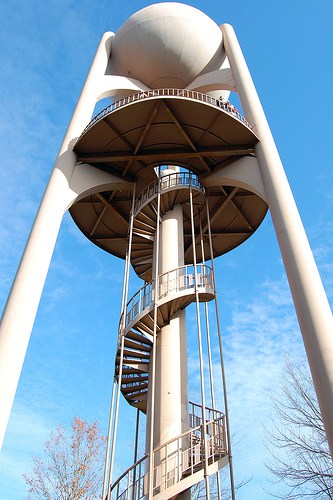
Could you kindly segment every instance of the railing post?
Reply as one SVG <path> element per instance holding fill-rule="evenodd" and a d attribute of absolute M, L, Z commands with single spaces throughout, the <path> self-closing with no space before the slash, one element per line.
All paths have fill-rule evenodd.
<path fill-rule="evenodd" d="M 178 475 L 177 473 L 178 483 L 181 479 L 181 467 L 182 469 L 181 460 L 181 447 L 180 443 L 181 443 L 180 439 L 177 440 L 178 444 L 178 465 L 177 469 Z"/>
<path fill-rule="evenodd" d="M 126 496 L 126 500 L 129 500 L 129 496 L 130 482 L 130 471 L 128 472 L 127 485 Z"/>
<path fill-rule="evenodd" d="M 167 483 L 168 467 L 168 445 L 166 445 L 165 448 L 165 484 L 164 486 L 166 490 L 167 488 Z"/>
<path fill-rule="evenodd" d="M 137 467 L 138 470 L 136 472 L 136 479 L 134 483 L 133 494 L 133 500 L 138 500 L 140 497 L 140 493 L 141 475 L 141 462 L 140 462 Z"/>

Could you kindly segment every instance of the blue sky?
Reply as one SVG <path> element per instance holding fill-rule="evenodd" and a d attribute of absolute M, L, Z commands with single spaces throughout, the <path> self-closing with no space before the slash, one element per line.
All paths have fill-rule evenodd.
<path fill-rule="evenodd" d="M 129 15 L 150 3 L 137 0 L 117 1 L 59 0 L 19 2 L 1 3 L 0 100 L 1 104 L 0 131 L 1 162 L 0 171 L 0 311 L 4 305 L 34 217 L 55 158 L 102 33 L 107 30 L 116 31 Z M 91 421 L 97 419 L 106 430 L 117 331 L 123 264 L 85 240 L 67 213 L 64 219 L 36 320 L 0 460 L 0 500 L 24 499 L 23 473 L 32 469 L 32 457 L 41 453 L 46 436 L 59 422 L 67 426 L 75 415 Z M 330 52 L 333 45 L 333 5 L 331 0 L 270 0 L 234 0 L 228 3 L 201 0 L 189 3 L 202 10 L 220 24 L 227 22 L 234 26 L 264 107 L 293 191 L 331 303 L 333 296 L 333 176 L 331 147 L 333 126 L 333 103 L 332 94 L 333 62 Z M 240 500 L 269 499 L 267 490 L 274 490 L 264 466 L 267 455 L 263 442 L 264 430 L 272 412 L 268 392 L 278 393 L 285 356 L 298 363 L 304 356 L 301 338 L 271 221 L 269 214 L 256 234 L 242 246 L 217 261 L 219 294 L 232 430 L 236 443 L 234 453 L 236 482 L 248 477 L 253 478 L 238 494 Z M 131 442 L 121 435 L 124 453 L 132 454 Z M 131 425 L 132 415 L 126 411 L 126 417 Z"/>

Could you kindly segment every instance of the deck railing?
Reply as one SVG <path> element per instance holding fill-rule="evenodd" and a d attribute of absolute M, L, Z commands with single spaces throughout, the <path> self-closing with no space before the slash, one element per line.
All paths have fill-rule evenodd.
<path fill-rule="evenodd" d="M 194 403 L 190 401 L 189 404 L 189 422 L 190 428 L 194 428 L 202 424 L 202 406 L 198 404 Z M 208 421 L 217 420 L 223 417 L 225 415 L 218 410 L 209 407 L 205 407 L 205 420 Z"/>
<path fill-rule="evenodd" d="M 188 188 L 190 186 L 204 193 L 204 189 L 201 185 L 196 175 L 190 172 L 175 172 L 175 173 L 164 175 L 159 179 L 157 179 L 144 188 L 141 192 L 136 199 L 134 209 L 134 216 L 140 211 L 142 207 L 150 201 L 156 196 L 158 192 L 159 185 L 160 183 L 161 192 L 167 191 L 174 188 L 184 187 Z"/>
<path fill-rule="evenodd" d="M 166 297 L 167 295 L 191 289 L 195 290 L 195 287 L 207 287 L 213 290 L 214 286 L 213 281 L 212 269 L 208 265 L 198 264 L 195 274 L 195 265 L 186 265 L 167 272 L 159 276 L 158 296 L 157 299 L 158 301 Z M 126 312 L 125 325 L 122 325 L 122 317 L 119 324 L 126 329 L 133 320 L 145 310 L 153 306 L 155 290 L 155 281 L 147 283 L 131 298 L 126 307 Z"/>
<path fill-rule="evenodd" d="M 166 489 L 179 482 L 188 475 L 193 474 L 204 467 L 204 461 L 211 463 L 217 461 L 226 455 L 227 451 L 225 427 L 225 415 L 217 419 L 206 422 L 205 427 L 201 425 L 189 430 L 176 438 L 162 445 L 154 450 L 154 482 L 153 493 L 156 494 Z M 204 448 L 204 431 L 206 435 L 207 457 L 205 457 Z"/>
<path fill-rule="evenodd" d="M 203 468 L 205 459 L 211 464 L 226 456 L 228 452 L 227 446 L 225 416 L 216 410 L 206 408 L 206 414 L 216 413 L 217 417 L 205 422 L 205 427 L 201 424 L 154 449 L 153 454 L 153 496 L 167 489 L 192 474 Z M 148 453 L 121 475 L 112 485 L 110 500 L 140 500 L 148 495 L 149 475 L 149 455 Z M 208 457 L 204 456 L 204 431 L 206 435 L 207 451 Z M 197 410 L 202 408 L 190 402 L 190 408 Z"/>
<path fill-rule="evenodd" d="M 111 487 L 111 496 L 106 497 L 106 500 L 139 500 L 145 497 L 148 487 L 148 478 L 147 474 L 148 464 L 148 455 L 145 455 L 122 474 Z"/>
<path fill-rule="evenodd" d="M 164 89 L 156 89 L 138 92 L 123 98 L 112 103 L 95 115 L 83 131 L 82 135 L 93 126 L 98 121 L 117 109 L 134 102 L 149 98 L 160 97 L 178 97 L 197 100 L 221 108 L 228 113 L 235 117 L 249 128 L 252 128 L 249 123 L 234 106 L 227 101 L 222 101 L 206 94 L 195 91 L 183 89 L 166 88 Z"/>

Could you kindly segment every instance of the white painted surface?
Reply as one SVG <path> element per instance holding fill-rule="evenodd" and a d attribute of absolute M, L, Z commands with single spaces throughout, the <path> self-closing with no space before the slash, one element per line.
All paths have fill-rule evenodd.
<path fill-rule="evenodd" d="M 189 84 L 185 89 L 198 91 L 203 93 L 207 93 L 211 94 L 212 91 L 217 91 L 223 89 L 229 91 L 235 91 L 235 89 L 232 72 L 229 67 L 225 67 L 208 73 L 203 74 L 194 79 L 194 81 Z M 229 94 L 225 92 L 224 96 L 227 100 Z"/>
<path fill-rule="evenodd" d="M 180 435 L 188 429 L 188 423 L 187 419 L 188 411 L 187 377 L 186 344 L 186 318 L 185 311 L 179 311 L 172 319 L 169 324 L 162 329 L 157 338 L 156 363 L 156 387 L 154 429 L 154 448 Z"/>
<path fill-rule="evenodd" d="M 246 156 L 233 161 L 230 165 L 218 167 L 218 165 L 212 173 L 202 175 L 199 180 L 204 187 L 209 186 L 216 186 L 227 185 L 240 187 L 248 190 L 256 194 L 267 202 L 267 199 L 257 159 L 256 157 Z"/>
<path fill-rule="evenodd" d="M 155 386 L 153 447 L 155 448 L 180 435 L 189 429 L 188 418 L 188 384 L 187 361 L 186 328 L 186 310 L 176 312 L 171 319 L 169 324 L 162 328 L 157 336 L 156 349 L 156 372 Z M 160 229 L 160 243 L 159 255 L 155 255 L 155 259 L 159 259 L 159 275 L 170 271 L 169 280 L 173 279 L 172 270 L 184 265 L 183 219 L 182 206 L 176 205 L 174 209 L 167 212 L 162 218 Z M 190 491 L 185 491 L 179 497 L 185 500 L 190 499 Z M 164 175 L 179 170 L 177 166 L 164 171 Z M 149 433 L 150 419 L 147 417 L 147 437 Z M 172 450 L 171 444 L 168 449 L 169 454 Z M 175 442 L 175 452 L 178 447 Z M 152 401 L 150 396 L 147 401 Z"/>
<path fill-rule="evenodd" d="M 222 32 L 216 23 L 205 14 L 191 6 L 173 2 L 166 2 L 148 6 L 132 15 L 120 28 L 116 34 L 112 46 L 112 57 L 110 69 L 111 73 L 135 78 L 152 88 L 165 88 L 169 87 L 184 88 L 202 72 L 209 72 L 220 68 L 225 57 L 222 42 Z"/>
<path fill-rule="evenodd" d="M 121 96 L 121 97 L 146 90 L 146 91 L 151 89 L 145 85 L 137 79 L 116 75 L 105 75 L 100 82 L 100 86 L 98 96 L 98 100 L 108 97 Z"/>

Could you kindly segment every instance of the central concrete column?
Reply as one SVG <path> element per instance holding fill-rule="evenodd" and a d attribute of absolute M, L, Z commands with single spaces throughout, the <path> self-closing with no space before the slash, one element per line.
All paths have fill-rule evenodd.
<path fill-rule="evenodd" d="M 147 452 L 149 449 L 149 437 L 150 415 L 154 415 L 153 449 L 186 432 L 189 428 L 188 421 L 188 385 L 187 362 L 186 327 L 186 313 L 184 309 L 174 314 L 169 323 L 157 334 L 156 351 L 155 389 L 154 408 L 151 408 L 151 393 L 148 397 L 147 432 Z M 154 252 L 154 263 L 158 262 L 158 272 L 159 276 L 169 273 L 160 280 L 160 289 L 174 286 L 177 278 L 177 268 L 184 266 L 183 215 L 181 204 L 163 215 L 160 226 L 160 237 L 159 246 L 155 245 Z M 177 465 L 178 456 L 175 444 L 174 457 L 168 463 L 168 471 Z M 178 498 L 190 499 L 190 490 L 181 494 Z M 169 458 L 173 453 L 172 447 L 168 447 Z M 172 473 L 167 473 L 172 485 Z M 161 452 L 160 459 L 162 463 L 165 458 Z M 166 474 L 163 467 L 160 475 Z M 164 174 L 173 172 L 168 169 Z"/>
<path fill-rule="evenodd" d="M 176 313 L 171 319 L 169 324 L 163 328 L 157 337 L 156 356 L 156 373 L 154 423 L 154 447 L 164 443 L 188 430 L 188 405 L 187 372 L 186 325 L 186 313 L 184 309 Z M 176 269 L 184 265 L 183 222 L 182 206 L 178 205 L 174 209 L 167 212 L 162 219 L 160 233 L 159 264 L 159 275 L 170 272 L 168 279 L 170 288 L 174 285 L 177 275 Z"/>

